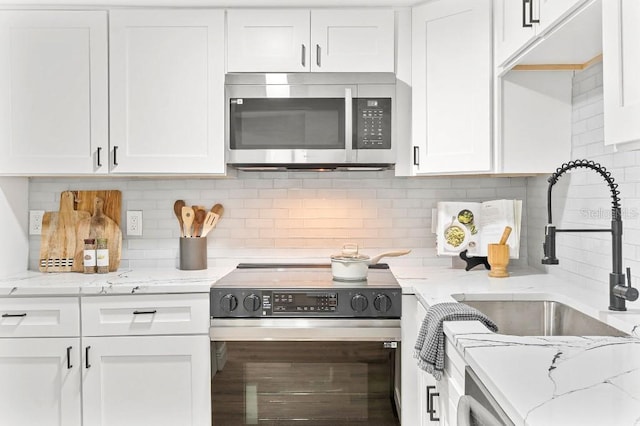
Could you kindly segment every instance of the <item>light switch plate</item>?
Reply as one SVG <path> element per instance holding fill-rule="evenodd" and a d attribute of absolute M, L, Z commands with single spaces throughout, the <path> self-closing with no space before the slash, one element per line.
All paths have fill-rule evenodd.
<path fill-rule="evenodd" d="M 142 236 L 143 215 L 142 211 L 138 211 L 128 210 L 126 213 L 126 227 L 128 236 Z"/>

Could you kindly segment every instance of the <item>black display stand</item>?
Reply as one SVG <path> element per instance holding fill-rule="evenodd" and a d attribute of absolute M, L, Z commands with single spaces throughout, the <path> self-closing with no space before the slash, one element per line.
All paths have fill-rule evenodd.
<path fill-rule="evenodd" d="M 487 270 L 491 269 L 486 256 L 482 257 L 478 256 L 479 257 L 467 257 L 467 250 L 465 250 L 461 252 L 460 251 L 459 256 L 462 260 L 466 262 L 467 266 L 465 267 L 465 271 L 468 271 L 477 266 L 483 264 Z"/>

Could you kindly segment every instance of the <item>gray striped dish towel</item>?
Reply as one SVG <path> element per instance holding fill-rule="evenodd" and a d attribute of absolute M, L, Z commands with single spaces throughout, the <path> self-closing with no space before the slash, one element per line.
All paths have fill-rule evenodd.
<path fill-rule="evenodd" d="M 462 303 L 440 303 L 431 306 L 428 308 L 420 330 L 418 336 L 414 349 L 414 355 L 418 362 L 418 366 L 425 371 L 433 375 L 436 380 L 441 380 L 444 369 L 444 342 L 443 321 L 462 321 L 477 320 L 481 322 L 492 331 L 497 332 L 498 329 L 495 323 L 482 313 L 476 309 Z"/>

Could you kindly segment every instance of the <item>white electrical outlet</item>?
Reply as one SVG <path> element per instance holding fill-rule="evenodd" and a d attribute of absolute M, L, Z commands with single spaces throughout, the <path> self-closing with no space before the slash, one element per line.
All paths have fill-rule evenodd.
<path fill-rule="evenodd" d="M 142 232 L 143 218 L 142 211 L 126 211 L 127 236 L 142 236 Z"/>
<path fill-rule="evenodd" d="M 44 210 L 29 210 L 29 235 L 42 235 L 42 224 L 43 220 Z"/>

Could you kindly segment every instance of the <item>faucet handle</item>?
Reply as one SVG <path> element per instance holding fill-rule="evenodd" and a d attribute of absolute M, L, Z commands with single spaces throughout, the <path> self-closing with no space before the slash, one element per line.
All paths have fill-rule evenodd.
<path fill-rule="evenodd" d="M 631 286 L 631 278 L 630 267 L 627 267 L 626 270 L 627 286 L 621 285 L 617 285 L 613 288 L 613 292 L 616 296 L 629 301 L 634 301 L 638 299 L 639 293 L 637 289 Z"/>

